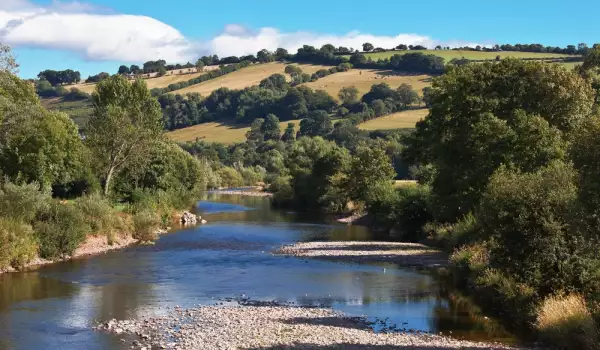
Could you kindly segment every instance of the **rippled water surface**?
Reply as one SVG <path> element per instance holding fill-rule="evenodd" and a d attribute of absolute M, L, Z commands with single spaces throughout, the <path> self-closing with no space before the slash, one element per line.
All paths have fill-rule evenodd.
<path fill-rule="evenodd" d="M 444 333 L 466 339 L 505 340 L 509 337 L 498 324 L 480 315 L 468 300 L 440 285 L 432 275 L 387 264 L 357 265 L 270 255 L 271 251 L 283 244 L 320 239 L 333 240 L 362 240 L 372 238 L 366 227 L 333 224 L 324 219 L 271 210 L 268 198 L 211 195 L 198 203 L 196 211 L 209 221 L 207 225 L 176 231 L 164 236 L 153 246 L 139 246 L 90 258 L 61 263 L 26 272 L 0 275 L 0 349 L 103 349 L 124 347 L 117 337 L 90 330 L 98 321 L 114 318 L 120 319 L 164 312 L 167 306 L 191 306 L 197 304 L 210 304 L 227 297 L 249 297 L 253 299 L 291 301 L 304 305 L 322 304 L 355 315 L 366 315 L 371 319 L 386 319 L 403 328 Z"/>

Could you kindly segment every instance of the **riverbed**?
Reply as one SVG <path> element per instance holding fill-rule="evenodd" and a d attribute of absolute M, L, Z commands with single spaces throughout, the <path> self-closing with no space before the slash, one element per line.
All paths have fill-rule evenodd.
<path fill-rule="evenodd" d="M 329 219 L 272 210 L 268 198 L 232 196 L 213 194 L 198 202 L 196 212 L 208 220 L 208 225 L 176 230 L 163 236 L 152 246 L 136 246 L 95 257 L 54 264 L 25 272 L 0 275 L 0 349 L 85 349 L 130 348 L 116 335 L 92 330 L 99 322 L 112 319 L 134 319 L 167 314 L 172 307 L 190 308 L 199 305 L 214 305 L 228 298 L 243 298 L 289 302 L 302 306 L 317 305 L 350 315 L 365 315 L 369 321 L 380 321 L 374 328 L 395 325 L 402 329 L 442 334 L 462 339 L 492 341 L 512 341 L 512 337 L 496 322 L 479 313 L 470 301 L 438 281 L 434 274 L 389 263 L 348 263 L 272 254 L 276 249 L 296 242 L 362 240 L 373 239 L 373 233 L 366 227 L 338 224 Z"/>

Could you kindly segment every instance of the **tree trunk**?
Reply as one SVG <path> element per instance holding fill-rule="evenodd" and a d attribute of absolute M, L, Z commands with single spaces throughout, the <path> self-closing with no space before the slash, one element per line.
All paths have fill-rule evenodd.
<path fill-rule="evenodd" d="M 104 185 L 104 195 L 105 197 L 108 196 L 109 191 L 110 187 L 110 183 L 112 179 L 114 171 L 114 167 L 111 167 L 108 172 Z"/>

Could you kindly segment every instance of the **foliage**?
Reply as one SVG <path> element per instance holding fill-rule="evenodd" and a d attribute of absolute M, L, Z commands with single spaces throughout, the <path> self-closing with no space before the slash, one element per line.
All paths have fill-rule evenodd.
<path fill-rule="evenodd" d="M 46 211 L 51 198 L 48 190 L 40 191 L 39 185 L 32 183 L 24 185 L 19 185 L 9 182 L 5 182 L 0 189 L 0 217 L 9 218 L 23 223 L 32 224 L 37 216 L 42 212 Z"/>
<path fill-rule="evenodd" d="M 114 210 L 107 199 L 98 194 L 92 194 L 90 195 L 82 196 L 76 200 L 74 204 L 76 209 L 82 214 L 86 223 L 90 228 L 92 234 L 104 234 L 111 238 L 113 229 L 115 229 L 118 223 Z"/>
<path fill-rule="evenodd" d="M 242 176 L 235 168 L 229 167 L 224 167 L 216 171 L 221 180 L 221 186 L 227 188 L 232 188 L 239 187 L 244 185 L 244 180 Z"/>
<path fill-rule="evenodd" d="M 325 136 L 330 133 L 333 129 L 332 123 L 330 118 L 327 112 L 323 110 L 315 110 L 317 111 L 310 112 L 307 118 L 303 119 L 300 124 L 300 128 L 299 133 L 300 136 Z"/>
<path fill-rule="evenodd" d="M 86 142 L 92 152 L 97 168 L 98 173 L 103 182 L 105 196 L 109 192 L 112 179 L 121 172 L 124 167 L 133 162 L 140 161 L 147 159 L 146 154 L 162 131 L 160 105 L 150 94 L 144 81 L 138 80 L 132 84 L 121 76 L 114 76 L 99 83 L 92 97 L 94 108 L 94 112 L 88 123 Z"/>
<path fill-rule="evenodd" d="M 47 210 L 39 215 L 39 219 L 34 224 L 34 228 L 39 244 L 39 252 L 41 257 L 50 259 L 63 258 L 72 255 L 78 246 L 85 240 L 87 231 L 91 228 L 86 224 L 83 214 L 76 208 L 69 204 L 63 204 L 56 201 L 52 201 Z"/>
<path fill-rule="evenodd" d="M 341 100 L 344 105 L 352 105 L 358 102 L 358 97 L 359 93 L 358 89 L 354 86 L 348 86 L 346 87 L 342 87 L 339 92 L 338 95 L 339 99 Z"/>
<path fill-rule="evenodd" d="M 0 217 L 0 271 L 4 270 L 9 267 L 17 269 L 21 269 L 36 256 L 37 249 L 37 245 L 33 236 L 33 230 L 31 226 L 15 219 Z"/>
<path fill-rule="evenodd" d="M 600 344 L 600 331 L 598 326 L 594 320 L 585 300 L 581 295 L 572 294 L 565 296 L 550 296 L 543 301 L 537 313 L 536 327 L 540 334 L 541 338 L 549 344 L 565 349 L 598 349 L 598 344 Z"/>
<path fill-rule="evenodd" d="M 78 83 L 81 79 L 81 75 L 80 72 L 71 70 L 70 68 L 66 70 L 62 71 L 47 70 L 40 72 L 37 76 L 39 80 L 44 80 L 49 82 L 53 86 Z"/>
<path fill-rule="evenodd" d="M 133 237 L 143 242 L 147 242 L 155 240 L 157 237 L 157 233 L 160 228 L 161 224 L 161 220 L 159 216 L 153 211 L 142 211 L 137 213 L 133 217 L 133 226 L 134 228 Z"/>

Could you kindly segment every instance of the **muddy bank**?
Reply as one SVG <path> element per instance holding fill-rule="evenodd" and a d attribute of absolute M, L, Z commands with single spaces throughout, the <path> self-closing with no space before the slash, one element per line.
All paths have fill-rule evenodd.
<path fill-rule="evenodd" d="M 395 349 L 404 348 L 425 350 L 426 349 L 509 349 L 510 347 L 499 344 L 463 341 L 441 336 L 416 332 L 374 332 L 364 318 L 350 317 L 326 308 L 309 308 L 289 306 L 279 306 L 274 303 L 266 303 L 262 305 L 206 306 L 189 309 L 174 308 L 166 316 L 150 317 L 137 320 L 121 321 L 113 320 L 100 324 L 96 329 L 118 335 L 125 344 L 135 349 L 337 349 Z"/>
<path fill-rule="evenodd" d="M 342 242 L 302 242 L 284 246 L 273 253 L 276 254 L 315 258 L 338 261 L 344 261 L 361 263 L 364 262 L 389 262 L 396 263 L 403 266 L 418 267 L 439 267 L 448 265 L 448 256 L 444 253 L 438 250 L 416 243 L 385 242 L 369 241 L 346 241 Z"/>

